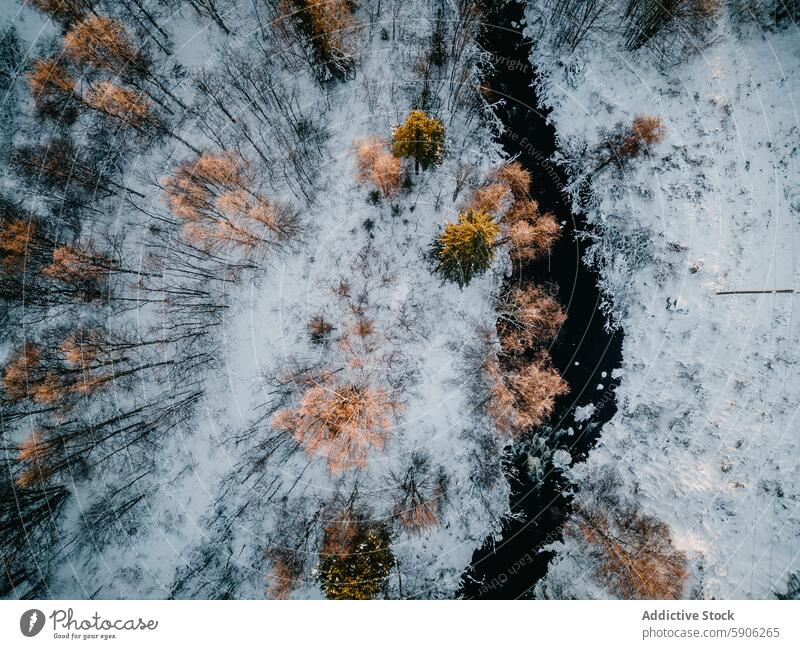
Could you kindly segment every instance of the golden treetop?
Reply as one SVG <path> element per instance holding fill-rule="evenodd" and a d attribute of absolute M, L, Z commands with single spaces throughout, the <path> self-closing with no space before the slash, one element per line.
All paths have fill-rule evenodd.
<path fill-rule="evenodd" d="M 487 212 L 468 210 L 459 215 L 457 223 L 447 223 L 440 238 L 444 254 L 453 250 L 460 250 L 477 246 L 490 247 L 495 241 L 500 231 L 500 227 Z"/>
<path fill-rule="evenodd" d="M 424 167 L 441 162 L 443 152 L 445 136 L 445 128 L 441 121 L 428 115 L 421 110 L 412 110 L 404 122 L 393 129 L 392 150 L 395 155 L 402 157 L 411 157 Z"/>

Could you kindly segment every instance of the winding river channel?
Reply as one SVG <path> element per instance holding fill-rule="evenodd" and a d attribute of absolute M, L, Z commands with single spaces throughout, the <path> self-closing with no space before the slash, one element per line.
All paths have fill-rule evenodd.
<path fill-rule="evenodd" d="M 547 121 L 548 111 L 540 106 L 535 87 L 536 71 L 530 64 L 530 44 L 520 32 L 525 3 L 483 1 L 485 26 L 480 41 L 495 69 L 483 80 L 494 98 L 504 102 L 495 112 L 506 128 L 501 141 L 508 155 L 516 158 L 533 176 L 531 196 L 538 201 L 542 212 L 554 212 L 564 229 L 550 256 L 516 269 L 507 282 L 526 284 L 532 282 L 552 287 L 567 314 L 567 320 L 549 350 L 555 365 L 570 387 L 570 393 L 558 401 L 550 422 L 540 436 L 548 448 L 509 447 L 511 459 L 506 466 L 511 490 L 511 517 L 504 520 L 501 536 L 496 540 L 489 539 L 474 555 L 471 569 L 464 575 L 460 595 L 465 598 L 507 599 L 528 597 L 532 588 L 546 572 L 551 553 L 539 549 L 560 538 L 561 530 L 571 510 L 567 483 L 551 460 L 553 450 L 568 451 L 573 461 L 583 459 L 597 441 L 603 424 L 616 413 L 614 371 L 621 362 L 622 331 L 607 332 L 605 317 L 600 309 L 601 299 L 597 273 L 582 262 L 588 241 L 575 235 L 587 231 L 584 215 L 572 213 L 569 196 L 565 195 L 566 173 L 550 160 L 556 152 L 556 131 Z M 594 413 L 582 422 L 576 419 L 576 408 L 594 403 Z"/>

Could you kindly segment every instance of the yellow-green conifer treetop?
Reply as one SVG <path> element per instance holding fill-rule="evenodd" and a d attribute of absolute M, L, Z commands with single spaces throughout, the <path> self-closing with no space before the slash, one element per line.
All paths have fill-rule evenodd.
<path fill-rule="evenodd" d="M 392 152 L 399 157 L 412 157 L 415 162 L 415 173 L 419 172 L 420 165 L 423 169 L 440 163 L 443 152 L 445 136 L 445 128 L 440 120 L 430 117 L 420 110 L 412 110 L 403 123 L 393 129 L 392 146 Z"/>
<path fill-rule="evenodd" d="M 486 271 L 491 265 L 494 255 L 494 247 L 501 228 L 486 211 L 467 210 L 459 215 L 458 223 L 448 223 L 433 245 L 433 252 L 436 263 L 436 269 L 445 279 L 457 282 L 462 288 L 470 282 L 473 277 Z"/>
<path fill-rule="evenodd" d="M 388 531 L 382 526 L 368 526 L 356 525 L 345 530 L 346 542 L 343 547 L 337 547 L 339 539 L 331 539 L 330 529 L 326 535 L 326 546 L 321 554 L 318 568 L 320 581 L 327 599 L 363 600 L 374 599 L 385 589 L 389 573 L 395 561 L 391 551 L 391 542 Z"/>

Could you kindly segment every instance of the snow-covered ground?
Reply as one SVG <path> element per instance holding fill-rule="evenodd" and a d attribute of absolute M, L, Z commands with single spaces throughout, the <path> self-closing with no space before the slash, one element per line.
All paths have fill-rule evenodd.
<path fill-rule="evenodd" d="M 603 429 L 598 446 L 570 475 L 578 488 L 604 467 L 616 467 L 625 495 L 670 526 L 675 546 L 687 554 L 692 572 L 684 595 L 708 598 L 767 598 L 786 589 L 787 575 L 800 570 L 800 434 L 799 321 L 795 294 L 717 295 L 718 290 L 800 289 L 798 221 L 800 214 L 800 39 L 795 24 L 776 31 L 735 23 L 724 8 L 707 43 L 691 49 L 683 61 L 661 66 L 651 50 L 625 51 L 617 31 L 622 2 L 609 2 L 607 29 L 590 34 L 573 54 L 555 55 L 540 29 L 552 3 L 542 0 L 528 3 L 527 31 L 536 42 L 532 61 L 539 71 L 540 94 L 557 129 L 561 150 L 575 180 L 594 167 L 587 154 L 600 141 L 599 131 L 642 114 L 663 116 L 668 132 L 665 141 L 622 173 L 608 167 L 593 178 L 587 215 L 596 237 L 589 260 L 600 268 L 612 318 L 625 330 L 618 414 Z M 558 544 L 546 583 L 576 597 L 601 596 L 591 565 L 573 539 Z"/>
<path fill-rule="evenodd" d="M 393 476 L 402 475 L 414 454 L 426 454 L 432 474 L 443 473 L 447 487 L 437 525 L 418 534 L 391 522 L 396 565 L 387 587 L 392 597 L 451 597 L 472 555 L 508 511 L 508 486 L 501 473 L 503 442 L 475 410 L 463 355 L 479 329 L 493 327 L 492 297 L 502 281 L 503 263 L 462 291 L 433 277 L 424 253 L 441 226 L 455 217 L 465 192 L 453 199 L 460 162 L 473 164 L 477 178 L 502 159 L 489 129 L 470 108 L 451 101 L 448 71 L 434 73 L 428 98 L 447 127 L 447 155 L 441 168 L 419 176 L 392 204 L 368 202 L 368 188 L 355 182 L 353 139 L 371 135 L 386 138 L 419 97 L 418 58 L 428 43 L 436 3 L 414 0 L 370 17 L 362 7 L 355 78 L 322 88 L 301 62 L 289 69 L 277 55 L 270 70 L 293 95 L 293 109 L 310 116 L 323 135 L 307 201 L 291 190 L 288 178 L 269 179 L 276 197 L 295 203 L 301 213 L 304 235 L 223 290 L 227 314 L 212 334 L 216 363 L 203 378 L 204 395 L 192 419 L 146 450 L 155 456 L 140 487 L 146 497 L 108 545 L 81 538 L 81 516 L 123 479 L 113 464 L 76 485 L 61 527 L 63 547 L 54 549 L 55 577 L 48 582 L 51 597 L 262 597 L 269 585 L 270 551 L 294 543 L 306 528 L 304 571 L 294 597 L 321 597 L 314 570 L 325 520 L 332 506 L 357 495 L 376 520 L 394 519 Z M 680 61 L 663 66 L 652 51 L 625 52 L 618 31 L 621 0 L 610 0 L 606 29 L 590 34 L 572 54 L 557 55 L 541 28 L 550 0 L 529 2 L 528 23 L 543 101 L 551 108 L 565 162 L 576 182 L 597 163 L 589 155 L 605 131 L 640 114 L 664 116 L 667 139 L 622 172 L 609 166 L 593 178 L 587 214 L 595 239 L 588 260 L 600 268 L 610 316 L 625 332 L 618 412 L 585 462 L 572 467 L 562 451 L 553 461 L 580 487 L 608 466 L 617 470 L 625 496 L 669 525 L 675 546 L 689 557 L 691 572 L 684 596 L 762 598 L 784 589 L 789 574 L 800 571 L 798 485 L 800 382 L 794 375 L 799 345 L 794 293 L 718 295 L 718 291 L 799 288 L 794 232 L 800 211 L 800 123 L 796 90 L 800 77 L 800 42 L 796 26 L 770 32 L 735 23 L 724 10 L 708 40 Z M 287 369 L 322 365 L 362 374 L 390 390 L 401 407 L 386 445 L 369 453 L 364 470 L 332 475 L 324 459 L 297 450 L 273 452 L 272 412 L 298 401 L 285 387 Z M 159 15 L 173 39 L 178 94 L 202 116 L 215 115 L 219 131 L 184 119 L 179 135 L 202 149 L 236 141 L 236 130 L 185 80 L 202 69 L 213 74 L 233 50 L 247 63 L 263 37 L 256 3 L 225 3 L 230 36 L 188 12 Z M 170 141 L 131 159 L 124 179 L 148 197 L 140 206 L 162 218 L 171 218 L 156 184 L 190 151 Z M 609 596 L 593 577 L 594 567 L 574 540 L 559 544 L 545 584 L 568 596 Z M 3 24 L 16 24 L 23 54 L 34 59 L 60 35 L 32 9 L 3 0 Z M 123 222 L 129 234 L 125 249 L 138 259 L 151 237 L 149 218 L 121 203 L 107 206 L 108 228 Z M 3 100 L 21 108 L 13 126 L 3 130 L 3 146 L 37 138 L 23 84 Z M 335 327 L 328 345 L 313 344 L 308 335 L 308 320 L 319 314 Z M 144 307 L 131 316 L 142 332 L 168 325 Z M 358 316 L 369 320 L 374 331 L 360 337 L 351 335 Z M 239 123 L 252 120 L 247 104 L 230 106 Z M 358 364 L 348 365 L 349 343 L 360 346 Z M 138 397 L 173 388 L 167 384 L 150 384 Z M 11 449 L 29 431 L 9 432 Z M 583 406 L 576 419 L 591 417 L 592 406 Z M 19 181 L 3 175 L 9 192 Z"/>

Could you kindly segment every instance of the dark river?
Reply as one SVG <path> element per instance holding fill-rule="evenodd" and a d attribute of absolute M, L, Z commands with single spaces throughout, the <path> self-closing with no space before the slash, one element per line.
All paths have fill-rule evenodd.
<path fill-rule="evenodd" d="M 622 331 L 606 332 L 597 273 L 582 262 L 588 242 L 574 236 L 587 230 L 584 215 L 572 213 L 568 196 L 561 192 L 566 184 L 565 172 L 549 160 L 556 151 L 556 133 L 532 86 L 537 74 L 529 62 L 530 44 L 513 25 L 519 25 L 523 15 L 523 3 L 483 1 L 485 26 L 480 41 L 496 68 L 484 80 L 495 98 L 505 99 L 505 105 L 496 111 L 507 131 L 500 140 L 509 156 L 515 156 L 533 176 L 531 192 L 543 211 L 554 212 L 563 226 L 563 233 L 549 257 L 516 269 L 507 282 L 552 284 L 568 318 L 549 350 L 554 363 L 572 390 L 558 402 L 548 428 L 563 434 L 549 434 L 548 447 L 567 450 L 574 459 L 584 458 L 597 441 L 603 424 L 616 413 L 614 369 L 620 366 Z M 548 462 L 533 476 L 528 469 L 529 452 L 516 447 L 506 468 L 511 490 L 511 509 L 516 517 L 504 520 L 501 537 L 495 541 L 489 540 L 474 554 L 472 566 L 463 577 L 460 597 L 471 599 L 501 599 L 524 598 L 545 573 L 552 553 L 539 551 L 542 546 L 560 538 L 560 531 L 570 511 L 570 498 L 564 494 L 568 484 Z M 575 421 L 575 408 L 593 403 L 598 406 L 589 420 Z"/>

